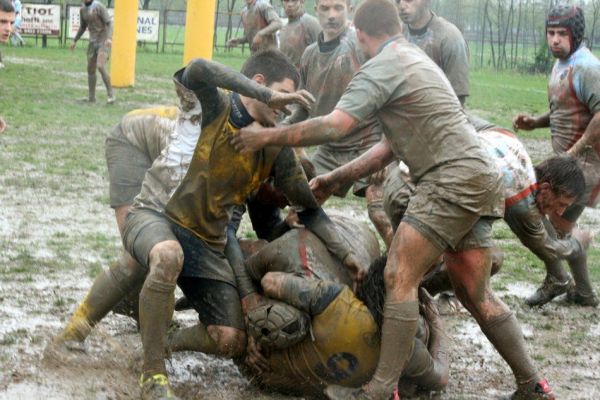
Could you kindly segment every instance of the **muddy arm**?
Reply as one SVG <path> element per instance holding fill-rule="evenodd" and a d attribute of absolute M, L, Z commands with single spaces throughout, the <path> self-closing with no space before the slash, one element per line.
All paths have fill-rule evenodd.
<path fill-rule="evenodd" d="M 289 273 L 279 272 L 269 272 L 262 278 L 261 282 L 264 292 L 267 296 L 287 303 L 311 315 L 318 315 L 335 299 L 342 289 L 342 285 L 332 282 L 317 280 L 309 280 Z"/>

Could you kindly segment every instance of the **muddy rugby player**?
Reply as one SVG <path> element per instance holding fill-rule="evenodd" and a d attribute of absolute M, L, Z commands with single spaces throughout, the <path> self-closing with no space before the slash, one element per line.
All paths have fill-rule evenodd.
<path fill-rule="evenodd" d="M 317 99 L 309 111 L 298 107 L 292 116 L 285 123 L 299 122 L 309 117 L 317 117 L 327 115 L 333 110 L 353 76 L 366 59 L 358 46 L 355 30 L 348 25 L 348 15 L 350 8 L 350 0 L 318 0 L 315 4 L 316 14 L 322 30 L 316 42 L 306 48 L 300 60 L 301 87 L 307 90 Z M 364 153 L 381 139 L 381 128 L 374 117 L 363 120 L 347 135 L 335 142 L 319 145 L 310 160 L 314 166 L 317 174 L 324 174 L 348 162 Z M 380 186 L 371 184 L 370 179 L 365 178 L 350 183 L 336 191 L 335 196 L 344 197 L 351 187 L 354 195 L 367 198 L 368 215 L 388 247 L 391 243 L 392 235 L 391 226 L 383 210 L 382 201 L 383 194 Z"/>
<path fill-rule="evenodd" d="M 232 38 L 227 43 L 227 47 L 235 47 L 240 44 L 247 43 L 252 53 L 261 50 L 277 47 L 277 43 L 276 32 L 282 27 L 282 23 L 277 13 L 269 2 L 261 0 L 245 0 L 246 3 L 241 13 L 241 21 L 244 28 L 244 36 L 240 38 Z"/>
<path fill-rule="evenodd" d="M 518 386 L 516 395 L 532 396 L 541 383 L 544 387 L 544 397 L 550 390 L 539 375 L 526 349 L 521 329 L 513 313 L 492 291 L 489 284 L 491 265 L 491 226 L 493 221 L 502 216 L 504 207 L 500 174 L 477 137 L 445 75 L 422 51 L 404 40 L 396 7 L 387 0 L 365 0 L 358 6 L 354 21 L 360 46 L 370 60 L 362 66 L 350 83 L 343 96 L 330 114 L 285 127 L 265 128 L 246 127 L 232 140 L 239 150 L 252 152 L 269 144 L 304 146 L 336 141 L 352 130 L 359 122 L 375 113 L 386 136 L 358 160 L 358 168 L 341 168 L 334 185 L 323 190 L 319 197 L 324 198 L 339 186 L 382 169 L 397 157 L 409 165 L 416 187 L 409 208 L 395 235 L 386 266 L 386 296 L 380 358 L 373 378 L 358 391 L 337 386 L 328 386 L 328 395 L 332 398 L 389 398 L 405 366 L 412 347 L 411 341 L 396 332 L 416 332 L 418 315 L 417 289 L 424 275 L 436 259 L 443 254 L 458 297 L 475 318 L 485 334 L 513 370 Z"/>
<path fill-rule="evenodd" d="M 546 20 L 546 37 L 548 46 L 556 60 L 548 83 L 548 98 L 550 110 L 542 116 L 532 116 L 525 114 L 518 114 L 512 122 L 515 129 L 529 130 L 545 127 L 550 127 L 553 150 L 557 154 L 568 154 L 578 158 L 585 176 L 586 192 L 576 203 L 572 205 L 561 215 L 552 216 L 552 222 L 561 236 L 568 236 L 576 224 L 585 207 L 594 207 L 597 203 L 600 190 L 600 101 L 600 62 L 584 44 L 585 21 L 583 10 L 576 6 L 556 5 L 550 10 Z M 545 261 L 547 274 L 543 284 L 527 301 L 527 304 L 539 306 L 551 301 L 555 297 L 567 292 L 567 301 L 586 306 L 597 306 L 600 302 L 593 289 L 589 277 L 586 254 L 582 254 L 579 258 L 567 260 L 574 279 L 565 271 L 561 260 Z"/>

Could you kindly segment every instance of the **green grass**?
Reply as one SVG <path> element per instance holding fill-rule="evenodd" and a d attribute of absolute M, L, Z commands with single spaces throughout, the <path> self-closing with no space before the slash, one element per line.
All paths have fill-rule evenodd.
<path fill-rule="evenodd" d="M 24 191 L 77 201 L 78 193 L 94 192 L 93 201 L 100 207 L 107 207 L 107 175 L 104 157 L 104 137 L 126 112 L 139 107 L 177 103 L 171 79 L 173 73 L 182 66 L 182 55 L 171 53 L 159 54 L 143 51 L 138 53 L 135 87 L 117 90 L 117 104 L 105 105 L 106 94 L 99 81 L 97 90 L 98 104 L 90 106 L 77 101 L 87 95 L 85 64 L 85 46 L 81 46 L 74 52 L 59 48 L 1 48 L 7 67 L 0 72 L 0 112 L 10 127 L 0 138 L 0 185 L 4 194 Z M 92 277 L 118 256 L 119 245 L 116 228 L 113 236 L 71 232 L 66 226 L 43 244 L 55 255 L 52 259 L 36 257 L 34 242 L 30 247 L 11 244 L 11 238 L 0 237 L 0 246 L 10 250 L 10 265 L 0 267 L 0 276 L 27 280 L 40 271 L 59 271 L 80 266 Z M 489 69 L 476 69 L 471 72 L 471 95 L 467 102 L 468 108 L 503 126 L 509 126 L 514 115 L 520 112 L 539 114 L 547 111 L 546 76 L 493 71 Z M 538 284 L 544 277 L 543 264 L 522 246 L 503 223 L 497 223 L 493 233 L 506 253 L 504 268 L 493 281 L 497 288 L 503 288 L 511 282 L 522 281 Z M 328 203 L 329 207 L 364 209 L 364 200 L 349 196 L 344 199 L 334 198 Z M 216 60 L 238 69 L 245 59 L 238 53 L 215 53 Z M 28 240 L 29 234 L 38 228 L 38 222 L 25 217 L 21 222 L 18 231 L 19 240 Z M 599 250 L 591 249 L 589 256 L 592 280 L 600 282 Z M 79 246 L 92 252 L 100 259 L 82 261 L 74 258 L 70 251 Z M 526 138 L 548 139 L 548 130 L 519 133 Z M 243 232 L 250 238 L 254 234 Z"/>

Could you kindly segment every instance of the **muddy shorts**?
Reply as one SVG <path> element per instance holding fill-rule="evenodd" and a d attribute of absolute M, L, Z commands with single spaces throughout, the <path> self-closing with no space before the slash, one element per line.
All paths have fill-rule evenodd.
<path fill-rule="evenodd" d="M 147 209 L 134 208 L 129 213 L 126 220 L 123 238 L 125 249 L 144 267 L 149 268 L 149 254 L 153 247 L 158 243 L 169 240 L 178 241 L 184 253 L 184 263 L 179 279 L 183 282 L 191 282 L 210 281 L 215 284 L 205 284 L 206 292 L 196 301 L 201 302 L 212 302 L 215 306 L 206 308 L 201 314 L 202 322 L 239 328 L 240 324 L 243 330 L 243 318 L 241 318 L 241 305 L 235 282 L 235 278 L 232 268 L 222 252 L 211 247 L 188 230 L 172 222 L 165 216 L 155 211 Z"/>
<path fill-rule="evenodd" d="M 317 147 L 317 149 L 312 156 L 311 160 L 316 170 L 317 175 L 321 175 L 329 172 L 353 160 L 363 154 L 366 150 L 335 150 L 323 145 Z M 366 188 L 370 185 L 367 177 L 360 180 L 341 188 L 333 195 L 340 197 L 345 197 L 349 189 L 352 187 L 354 196 L 365 197 Z"/>
<path fill-rule="evenodd" d="M 422 179 L 416 187 L 414 192 L 410 198 L 407 210 L 402 221 L 408 223 L 431 241 L 440 250 L 460 251 L 475 248 L 482 248 L 493 247 L 492 230 L 492 223 L 502 215 L 491 215 L 487 217 L 466 207 L 465 204 L 471 206 L 478 205 L 483 209 L 492 209 L 503 200 L 500 195 L 501 186 L 484 189 L 487 185 L 482 184 L 483 188 L 470 184 L 465 180 L 464 187 L 456 187 L 448 188 L 438 181 L 426 181 Z M 481 178 L 482 183 L 487 181 L 489 185 L 499 183 L 493 179 L 492 175 L 486 176 L 482 173 Z M 459 197 L 463 191 L 464 201 Z"/>
<path fill-rule="evenodd" d="M 134 198 L 139 194 L 146 171 L 151 167 L 153 161 L 148 156 L 139 149 L 131 144 L 124 136 L 120 124 L 107 136 L 105 143 L 105 153 L 109 176 L 109 187 L 110 207 L 115 208 L 122 206 L 133 204 Z"/>
<path fill-rule="evenodd" d="M 578 205 L 590 207 L 595 207 L 600 196 L 600 165 L 582 162 L 580 165 L 582 169 L 585 181 L 586 188 L 584 194 L 572 207 Z M 568 208 L 565 214 L 569 215 Z"/>
<path fill-rule="evenodd" d="M 88 63 L 95 63 L 97 67 L 101 67 L 105 66 L 109 58 L 110 50 L 109 46 L 107 46 L 105 41 L 99 43 L 90 41 L 88 45 L 87 53 L 87 57 Z"/>
<path fill-rule="evenodd" d="M 198 314 L 200 321 L 206 326 L 216 325 L 232 327 L 241 330 L 245 330 L 245 324 L 241 306 L 241 302 L 237 288 L 227 283 L 208 279 L 180 276 L 177 283 Z"/>

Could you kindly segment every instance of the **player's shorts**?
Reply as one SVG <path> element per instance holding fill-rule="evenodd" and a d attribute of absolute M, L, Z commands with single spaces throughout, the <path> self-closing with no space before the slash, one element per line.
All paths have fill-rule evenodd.
<path fill-rule="evenodd" d="M 464 184 L 464 188 L 453 187 L 452 194 L 440 182 L 421 180 L 413 190 L 399 176 L 387 178 L 384 198 L 386 210 L 394 224 L 400 219 L 409 224 L 427 238 L 441 251 L 448 250 L 458 251 L 476 248 L 486 248 L 494 246 L 492 235 L 492 223 L 502 215 L 483 216 L 462 206 L 458 196 L 463 188 L 465 197 L 469 196 L 469 203 L 478 202 L 482 204 L 500 203 L 502 189 L 493 185 L 498 185 L 498 179 L 481 173 Z M 483 188 L 490 186 L 490 190 L 485 190 L 477 187 L 477 180 Z"/>
<path fill-rule="evenodd" d="M 153 160 L 139 149 L 131 144 L 125 137 L 119 124 L 107 137 L 105 143 L 105 152 L 109 176 L 109 187 L 110 207 L 115 208 L 133 204 L 134 198 L 139 194 L 146 171 L 151 167 Z"/>
<path fill-rule="evenodd" d="M 600 165 L 583 162 L 580 164 L 584 176 L 586 188 L 584 194 L 573 206 L 578 205 L 589 207 L 595 207 L 600 196 Z M 569 215 L 568 208 L 565 214 Z"/>
<path fill-rule="evenodd" d="M 94 42 L 90 41 L 88 45 L 87 53 L 87 57 L 88 63 L 95 60 L 98 67 L 103 67 L 109 59 L 110 52 L 110 48 L 106 45 L 106 41 L 98 42 Z"/>
<path fill-rule="evenodd" d="M 245 330 L 245 324 L 241 306 L 241 302 L 238 291 L 236 287 L 224 282 L 208 279 L 180 276 L 178 280 L 178 284 L 187 298 L 198 313 L 200 321 L 206 326 L 216 325 L 232 327 L 241 330 Z"/>
<path fill-rule="evenodd" d="M 123 237 L 125 249 L 142 265 L 149 269 L 149 258 L 150 252 L 154 246 L 163 241 L 178 241 L 182 249 L 184 256 L 183 267 L 179 277 L 179 282 L 187 283 L 192 282 L 210 281 L 214 283 L 205 285 L 206 293 L 201 295 L 192 293 L 195 297 L 194 301 L 198 304 L 213 303 L 212 307 L 208 307 L 200 314 L 203 323 L 230 326 L 240 329 L 244 328 L 239 295 L 236 288 L 235 276 L 229 263 L 222 252 L 211 247 L 187 229 L 172 222 L 164 215 L 150 209 L 134 208 L 129 213 L 126 220 Z M 191 291 L 189 285 L 184 289 Z"/>
<path fill-rule="evenodd" d="M 358 150 L 335 150 L 323 145 L 320 145 L 310 159 L 316 170 L 317 175 L 325 174 L 353 160 L 363 154 L 365 151 L 364 149 Z M 367 177 L 343 187 L 334 193 L 335 196 L 341 197 L 345 197 L 351 186 L 354 195 L 361 197 L 365 197 L 366 188 L 370 185 Z"/>

